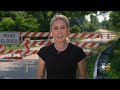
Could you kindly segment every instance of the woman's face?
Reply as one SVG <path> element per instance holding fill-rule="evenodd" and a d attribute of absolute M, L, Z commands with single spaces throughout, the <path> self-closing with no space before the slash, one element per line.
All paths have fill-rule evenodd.
<path fill-rule="evenodd" d="M 52 24 L 51 31 L 53 37 L 55 41 L 57 41 L 61 42 L 66 40 L 66 36 L 67 38 L 69 34 L 69 28 L 68 28 L 66 23 L 62 20 L 58 19 L 60 20 L 57 20 Z"/>

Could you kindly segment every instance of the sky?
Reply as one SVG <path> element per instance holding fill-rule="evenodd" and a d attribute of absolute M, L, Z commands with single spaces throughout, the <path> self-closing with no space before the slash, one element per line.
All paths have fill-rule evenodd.
<path fill-rule="evenodd" d="M 103 15 L 98 15 L 97 17 L 99 22 L 102 22 L 104 20 L 103 16 L 105 16 L 108 21 L 109 19 L 109 13 L 107 13 Z M 90 20 L 90 15 L 87 15 L 86 18 L 89 22 Z"/>

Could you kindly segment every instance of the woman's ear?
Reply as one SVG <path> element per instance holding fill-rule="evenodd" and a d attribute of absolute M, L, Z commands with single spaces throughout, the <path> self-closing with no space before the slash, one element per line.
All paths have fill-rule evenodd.
<path fill-rule="evenodd" d="M 67 37 L 70 35 L 70 32 L 68 32 Z"/>

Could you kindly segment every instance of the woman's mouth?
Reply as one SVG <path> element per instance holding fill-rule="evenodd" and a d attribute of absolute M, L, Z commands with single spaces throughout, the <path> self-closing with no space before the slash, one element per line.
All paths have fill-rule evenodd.
<path fill-rule="evenodd" d="M 62 39 L 64 36 L 65 35 L 61 35 L 57 36 L 58 39 Z"/>

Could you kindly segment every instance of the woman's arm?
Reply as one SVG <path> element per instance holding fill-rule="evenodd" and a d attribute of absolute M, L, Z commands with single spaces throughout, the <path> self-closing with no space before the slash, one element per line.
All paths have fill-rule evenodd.
<path fill-rule="evenodd" d="M 88 78 L 87 73 L 86 63 L 84 59 L 79 62 L 78 63 L 78 67 L 80 79 L 87 79 Z"/>
<path fill-rule="evenodd" d="M 45 64 L 45 61 L 41 58 L 39 56 L 38 65 L 38 79 L 43 79 L 44 77 Z"/>

